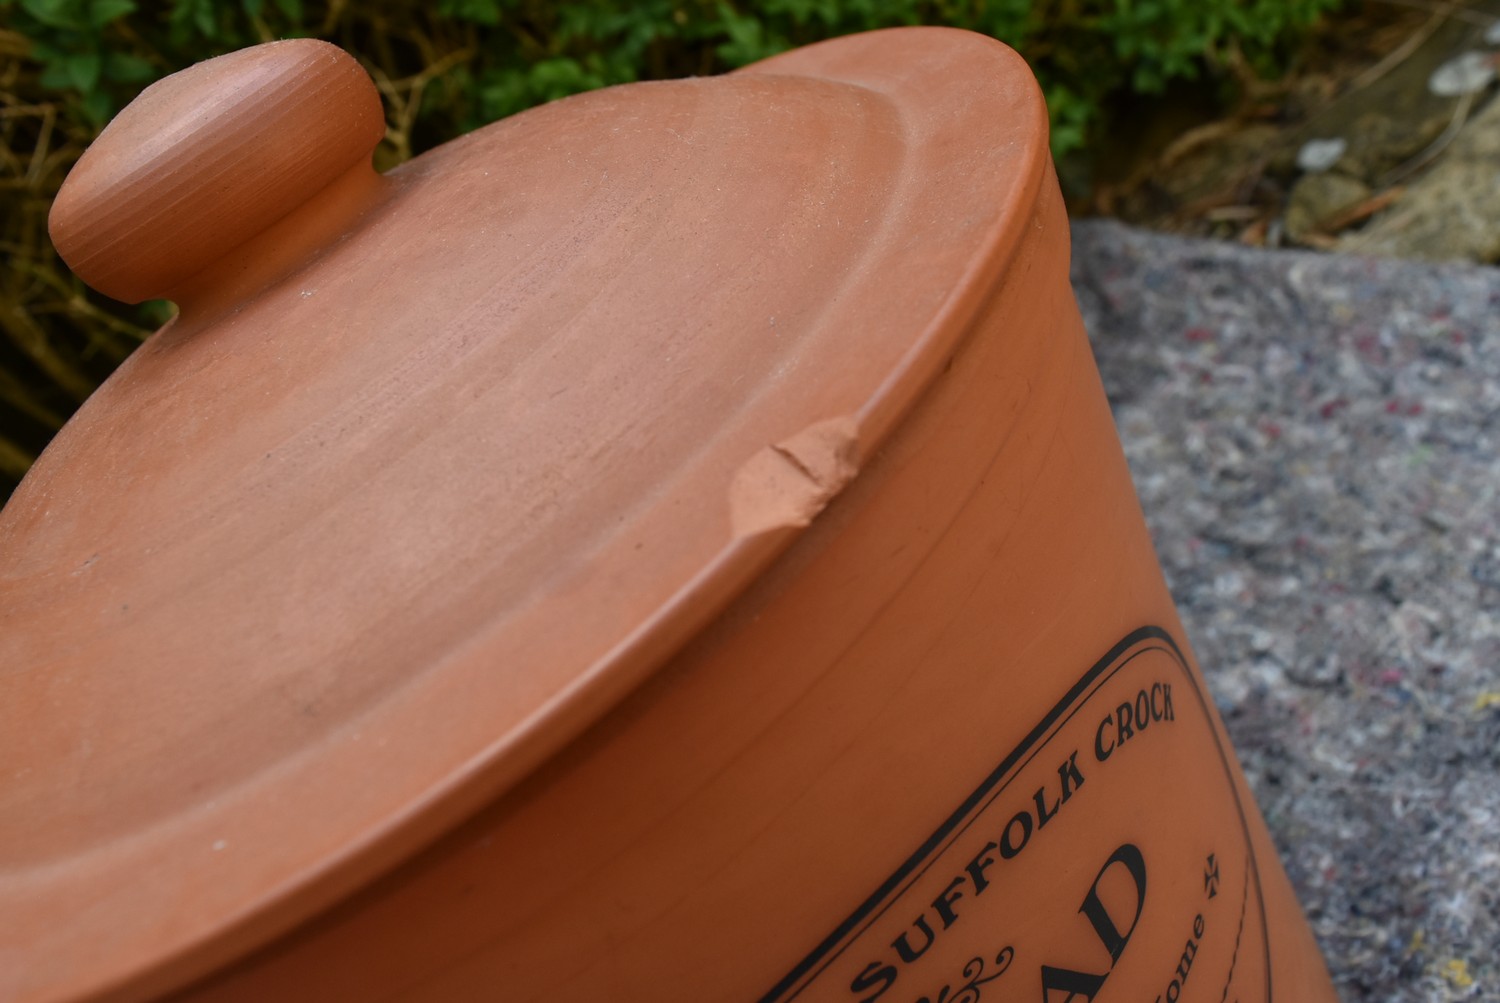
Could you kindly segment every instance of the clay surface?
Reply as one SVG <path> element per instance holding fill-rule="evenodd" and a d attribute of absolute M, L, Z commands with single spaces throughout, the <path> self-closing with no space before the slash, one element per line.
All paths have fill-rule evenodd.
<path fill-rule="evenodd" d="M 502 983 L 513 999 L 695 998 L 838 999 L 896 991 L 949 997 L 968 981 L 1094 978 L 1166 993 L 1186 935 L 1202 942 L 1196 977 L 1245 999 L 1327 999 L 1328 982 L 1209 702 L 1162 585 L 1067 284 L 1067 222 L 1047 157 L 1044 108 L 1024 61 L 998 42 L 923 28 L 861 36 L 791 53 L 724 78 L 632 86 L 560 101 L 483 130 L 377 178 L 368 172 L 364 113 L 328 116 L 359 143 L 324 142 L 318 177 L 228 199 L 221 244 L 106 243 L 139 251 L 124 289 L 177 291 L 183 312 L 130 359 L 62 432 L 0 515 L 0 759 L 15 766 L 0 790 L 0 929 L 26 931 L 25 965 L 0 968 L 0 992 L 22 1000 L 142 999 L 175 990 L 200 999 L 471 999 Z M 220 65 L 288 77 L 289 130 L 317 146 L 325 82 L 357 109 L 374 93 L 320 48 L 272 46 Z M 139 213 L 104 234 L 147 233 L 164 189 L 146 172 Z M 201 159 L 166 159 L 173 192 L 199 198 Z M 1134 946 L 1078 920 L 1096 892 Z M 117 182 L 111 159 L 79 165 L 81 192 Z M 973 867 L 959 931 L 950 878 Z M 1028 868 L 974 863 L 1031 844 Z M 1186 783 L 1200 809 L 1185 818 L 1170 785 Z M 225 148 L 267 131 L 259 110 Z M 181 109 L 174 83 L 145 107 Z M 87 235 L 68 246 L 86 270 L 94 257 Z M 926 923 L 929 947 L 893 946 Z"/>
<path fill-rule="evenodd" d="M 75 166 L 49 214 L 49 235 L 71 269 L 95 289 L 127 302 L 166 297 L 182 302 L 208 281 L 201 273 L 230 257 L 265 268 L 264 259 L 294 260 L 299 250 L 285 233 L 252 249 L 245 246 L 293 212 L 312 218 L 328 215 L 341 200 L 329 187 L 373 188 L 375 180 L 369 157 L 386 130 L 381 102 L 368 76 L 353 58 L 329 43 L 301 38 L 259 46 L 209 60 L 151 85 L 103 131 Z"/>

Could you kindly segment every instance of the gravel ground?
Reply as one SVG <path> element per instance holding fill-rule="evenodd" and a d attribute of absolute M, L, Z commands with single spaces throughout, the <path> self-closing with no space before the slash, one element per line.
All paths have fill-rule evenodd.
<path fill-rule="evenodd" d="M 1166 574 L 1201 662 L 1346 1003 L 1500 999 L 1500 388 L 1500 270 L 1245 248 L 1148 234 L 1110 222 L 1075 224 L 1074 282 Z"/>

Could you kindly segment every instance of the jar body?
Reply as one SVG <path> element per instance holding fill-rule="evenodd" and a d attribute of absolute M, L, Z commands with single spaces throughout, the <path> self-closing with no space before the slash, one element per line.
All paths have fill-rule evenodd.
<path fill-rule="evenodd" d="M 1334 1001 L 1334 993 L 1187 647 L 1155 559 L 1067 280 L 1068 230 L 1060 196 L 1049 178 L 1014 261 L 949 365 L 883 448 L 764 576 L 639 689 L 531 777 L 416 856 L 330 910 L 183 992 L 183 999 L 824 1000 L 1035 998 L 1110 998 Z"/>

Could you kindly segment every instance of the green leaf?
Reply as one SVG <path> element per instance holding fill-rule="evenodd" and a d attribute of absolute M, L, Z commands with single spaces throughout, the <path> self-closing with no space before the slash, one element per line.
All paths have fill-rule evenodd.
<path fill-rule="evenodd" d="M 214 0 L 174 0 L 168 22 L 178 36 L 187 37 L 190 31 L 195 31 L 200 37 L 216 41 L 219 33 Z"/>
<path fill-rule="evenodd" d="M 177 314 L 177 308 L 171 301 L 160 299 L 146 300 L 137 306 L 136 313 L 144 326 L 158 328 Z"/>
<path fill-rule="evenodd" d="M 489 26 L 499 25 L 501 18 L 501 9 L 498 0 L 440 0 L 437 10 L 440 14 L 461 20 Z"/>
<path fill-rule="evenodd" d="M 38 80 L 44 88 L 57 90 L 63 90 L 72 86 L 72 80 L 65 63 L 60 61 L 47 63 Z"/>
<path fill-rule="evenodd" d="M 65 50 L 57 46 L 41 40 L 35 40 L 31 46 L 30 55 L 34 60 L 45 65 L 51 65 L 62 59 L 66 54 Z"/>
<path fill-rule="evenodd" d="M 77 30 L 86 27 L 86 19 L 82 0 L 21 0 L 22 9 L 42 24 L 48 27 L 67 30 Z"/>
<path fill-rule="evenodd" d="M 137 8 L 135 3 L 130 0 L 89 0 L 87 19 L 90 26 L 96 28 L 102 28 L 123 16 L 134 12 Z"/>
<path fill-rule="evenodd" d="M 560 58 L 541 61 L 533 66 L 529 75 L 529 82 L 534 93 L 544 100 L 554 100 L 601 86 L 605 82 L 588 71 L 577 61 L 569 58 Z"/>
<path fill-rule="evenodd" d="M 132 83 L 150 79 L 156 75 L 156 68 L 147 60 L 134 54 L 118 52 L 111 52 L 104 57 L 103 75 L 106 80 L 122 83 Z"/>
<path fill-rule="evenodd" d="M 101 125 L 109 119 L 113 110 L 113 103 L 108 94 L 101 90 L 93 92 L 85 96 L 81 104 L 81 108 L 88 119 L 96 125 Z"/>
<path fill-rule="evenodd" d="M 738 67 L 757 61 L 775 53 L 774 45 L 768 44 L 762 22 L 754 16 L 737 14 L 727 3 L 720 3 L 719 9 L 724 29 L 729 39 L 717 47 L 717 54 L 731 66 Z"/>
<path fill-rule="evenodd" d="M 93 92 L 98 84 L 102 70 L 103 62 L 102 54 L 98 50 L 71 54 L 60 64 L 71 87 L 85 94 Z"/>

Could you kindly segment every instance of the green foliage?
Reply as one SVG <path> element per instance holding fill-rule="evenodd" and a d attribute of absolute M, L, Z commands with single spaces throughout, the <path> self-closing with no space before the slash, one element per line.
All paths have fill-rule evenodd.
<path fill-rule="evenodd" d="M 1128 87 L 1140 93 L 1157 93 L 1173 80 L 1194 78 L 1224 55 L 1226 46 L 1237 45 L 1261 58 L 1289 34 L 1314 22 L 1325 10 L 1335 5 L 1327 0 L 1114 0 L 1096 21 L 1097 31 L 1113 40 L 1112 54 L 1119 69 L 1128 73 Z"/>
<path fill-rule="evenodd" d="M 448 99 L 464 111 L 448 116 L 453 125 L 468 127 L 579 91 L 646 78 L 719 72 L 831 36 L 906 24 L 942 24 L 979 31 L 1004 40 L 1028 56 L 1053 103 L 1057 154 L 1084 143 L 1105 99 L 1123 89 L 1155 93 L 1174 80 L 1196 78 L 1220 61 L 1231 46 L 1259 62 L 1342 0 L 758 0 L 598 0 L 547 4 L 536 0 L 439 0 L 434 6 L 409 0 L 388 0 L 363 12 L 326 0 L 171 0 L 162 10 L 140 11 L 133 0 L 0 0 L 0 12 L 13 12 L 17 30 L 31 40 L 45 87 L 70 92 L 87 118 L 100 123 L 135 84 L 190 62 L 269 38 L 310 35 L 332 37 L 384 69 L 420 70 L 410 64 L 412 44 L 460 35 L 470 46 L 463 63 L 448 70 L 473 89 L 470 101 Z M 362 52 L 356 43 L 373 32 L 384 35 L 383 45 Z M 444 110 L 430 103 L 423 112 L 441 117 Z"/>
<path fill-rule="evenodd" d="M 107 28 L 138 9 L 132 0 L 20 0 L 15 26 L 34 41 L 30 55 L 42 65 L 40 83 L 47 89 L 70 91 L 78 96 L 76 111 L 94 124 L 102 124 L 114 109 L 108 95 L 111 86 L 135 84 L 154 76 L 152 65 L 135 53 L 109 50 Z M 0 3 L 0 11 L 10 5 Z"/>
<path fill-rule="evenodd" d="M 162 319 L 161 304 L 131 309 L 86 292 L 58 261 L 44 234 L 46 210 L 67 168 L 112 114 L 150 81 L 211 56 L 277 37 L 327 37 L 355 54 L 371 72 L 386 101 L 390 131 L 376 158 L 382 168 L 496 118 L 584 90 L 639 80 L 722 72 L 830 36 L 906 24 L 941 24 L 981 31 L 1007 42 L 1028 58 L 1048 97 L 1055 155 L 1085 147 L 1096 133 L 1105 103 L 1124 92 L 1156 92 L 1175 81 L 1212 75 L 1229 57 L 1266 71 L 1276 67 L 1290 41 L 1341 0 L 583 0 L 370 0 L 0 0 L 0 55 L 6 59 L 0 121 L 7 156 L 0 160 L 0 242 L 9 266 L 0 275 L 0 495 L 81 398 Z"/>

